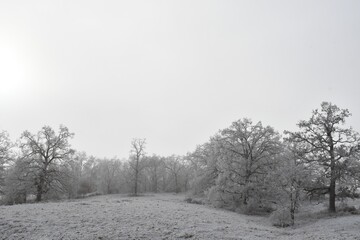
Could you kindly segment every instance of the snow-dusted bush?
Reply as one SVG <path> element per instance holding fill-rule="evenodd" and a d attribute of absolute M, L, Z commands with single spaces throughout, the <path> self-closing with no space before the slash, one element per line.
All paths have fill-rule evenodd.
<path fill-rule="evenodd" d="M 288 208 L 279 208 L 271 214 L 269 218 L 272 225 L 279 227 L 286 227 L 290 226 L 294 224 L 291 218 L 290 212 Z"/>
<path fill-rule="evenodd" d="M 205 195 L 205 191 L 209 189 L 214 180 L 213 180 L 211 175 L 206 173 L 202 173 L 200 174 L 199 174 L 192 179 L 190 183 L 190 188 L 189 192 L 194 196 L 203 196 Z"/>
<path fill-rule="evenodd" d="M 206 195 L 210 203 L 215 207 L 225 207 L 226 205 L 226 201 L 225 199 L 226 197 L 222 195 L 218 187 L 219 186 L 212 186 L 207 192 L 206 190 Z"/>
<path fill-rule="evenodd" d="M 236 209 L 236 213 L 237 212 L 249 215 L 266 215 L 274 211 L 274 210 L 270 204 L 267 204 L 261 201 L 259 200 L 261 199 L 252 199 L 245 205 L 241 205 L 240 207 Z"/>
<path fill-rule="evenodd" d="M 185 200 L 185 202 L 194 204 L 198 204 L 202 205 L 206 203 L 205 202 L 203 199 L 190 197 L 186 197 Z"/>
<path fill-rule="evenodd" d="M 341 202 L 339 206 L 338 207 L 338 212 L 344 213 L 357 214 L 355 215 L 360 214 L 360 208 L 358 209 L 357 210 L 355 206 L 350 206 L 346 203 L 345 202 Z"/>
<path fill-rule="evenodd" d="M 344 212 L 348 212 L 352 214 L 360 214 L 360 211 L 355 208 L 357 207 L 353 206 L 347 206 L 341 209 L 339 209 L 339 211 Z"/>

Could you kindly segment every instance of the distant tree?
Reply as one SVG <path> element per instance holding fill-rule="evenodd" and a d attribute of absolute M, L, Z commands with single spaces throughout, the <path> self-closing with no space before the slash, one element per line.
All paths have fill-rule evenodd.
<path fill-rule="evenodd" d="M 159 187 L 160 178 L 163 171 L 164 173 L 164 159 L 161 157 L 154 155 L 150 157 L 148 157 L 146 158 L 147 164 L 146 163 L 147 167 L 146 170 L 150 180 L 150 190 L 155 193 L 159 191 L 160 185 Z"/>
<path fill-rule="evenodd" d="M 86 153 L 84 152 L 75 152 L 71 157 L 67 163 L 68 164 L 62 165 L 61 171 L 63 171 L 67 173 L 63 175 L 67 177 L 63 180 L 63 185 L 64 189 L 68 195 L 69 198 L 74 198 L 78 196 L 80 189 L 81 182 L 83 174 L 83 171 L 84 165 L 87 159 Z"/>
<path fill-rule="evenodd" d="M 288 141 L 296 144 L 297 148 L 296 153 L 298 158 L 308 165 L 312 165 L 318 172 L 323 177 L 327 180 L 321 188 L 325 189 L 329 196 L 329 212 L 336 212 L 335 202 L 336 196 L 336 183 L 344 176 L 349 175 L 349 170 L 354 160 L 354 156 L 360 152 L 360 146 L 359 135 L 351 128 L 342 127 L 346 120 L 351 114 L 347 109 L 341 109 L 332 103 L 326 102 L 322 102 L 320 110 L 314 110 L 311 117 L 308 121 L 302 120 L 297 124 L 300 129 L 298 132 L 285 131 Z M 312 190 L 316 190 L 320 187 L 318 186 Z"/>
<path fill-rule="evenodd" d="M 132 140 L 131 145 L 131 149 L 130 154 L 131 152 L 130 160 L 130 164 L 129 164 L 133 172 L 133 181 L 134 179 L 133 185 L 134 183 L 133 189 L 133 193 L 135 196 L 138 195 L 139 176 L 144 168 L 145 167 L 143 159 L 144 159 L 145 153 L 145 149 L 146 141 L 147 140 L 143 139 L 136 138 Z"/>
<path fill-rule="evenodd" d="M 166 160 L 164 161 L 166 169 L 167 169 L 172 177 L 174 184 L 174 189 L 176 193 L 179 193 L 181 191 L 180 184 L 180 180 L 181 172 L 184 168 L 184 165 L 180 156 L 177 156 L 173 155 L 164 159 Z"/>
<path fill-rule="evenodd" d="M 13 145 L 10 140 L 9 137 L 8 133 L 6 131 L 2 131 L 1 133 L 0 131 L 0 163 L 2 163 L 6 162 L 9 158 L 9 152 Z"/>
<path fill-rule="evenodd" d="M 36 188 L 36 201 L 41 201 L 43 194 L 47 192 L 52 186 L 56 187 L 61 186 L 63 177 L 59 165 L 68 163 L 70 161 L 70 157 L 74 152 L 74 150 L 70 148 L 69 140 L 73 137 L 74 134 L 69 132 L 68 128 L 64 126 L 60 126 L 58 134 L 50 126 L 44 126 L 37 134 L 33 134 L 27 131 L 23 132 L 21 137 L 19 146 L 22 152 L 22 156 L 21 161 L 27 165 L 27 170 L 33 177 Z"/>
<path fill-rule="evenodd" d="M 106 194 L 111 194 L 117 192 L 117 189 L 119 189 L 119 185 L 121 184 L 118 180 L 120 176 L 119 176 L 121 172 L 121 164 L 120 160 L 116 159 L 103 159 L 99 161 L 99 163 L 98 168 L 100 172 L 99 174 L 100 180 L 100 185 L 102 189 L 102 192 Z"/>
<path fill-rule="evenodd" d="M 190 189 L 190 185 L 195 175 L 195 171 L 190 163 L 187 159 L 187 156 L 183 156 L 182 158 L 182 162 L 183 168 L 181 172 L 182 186 L 182 187 L 181 191 L 186 192 L 188 192 Z"/>
<path fill-rule="evenodd" d="M 4 191 L 3 191 L 5 195 L 4 199 L 4 203 L 12 205 L 12 204 L 16 204 L 25 203 L 27 200 L 27 194 L 34 194 L 35 190 L 34 185 L 32 181 L 32 177 L 28 170 L 28 165 L 23 161 L 15 160 L 7 169 L 5 176 L 5 182 Z"/>
<path fill-rule="evenodd" d="M 2 131 L 1 133 L 0 131 L 0 193 L 2 192 L 3 184 L 4 186 L 5 169 L 5 165 L 10 159 L 10 151 L 13 145 L 10 140 L 9 137 L 8 133 L 6 131 Z"/>
<path fill-rule="evenodd" d="M 193 170 L 193 177 L 191 181 L 191 190 L 192 194 L 201 196 L 205 194 L 210 188 L 216 184 L 216 180 L 220 174 L 218 163 L 221 158 L 221 153 L 219 150 L 219 143 L 214 136 L 210 141 L 204 144 L 197 146 L 194 152 L 190 153 L 186 158 L 189 163 L 189 165 Z"/>
<path fill-rule="evenodd" d="M 82 161 L 82 168 L 80 181 L 79 192 L 77 192 L 81 195 L 84 195 L 90 193 L 96 192 L 98 190 L 98 186 L 97 182 L 99 177 L 98 164 L 98 159 L 97 159 L 93 156 L 86 156 L 86 154 Z"/>
<path fill-rule="evenodd" d="M 271 189 L 272 197 L 271 196 L 272 201 L 277 203 L 277 205 L 281 208 L 277 210 L 281 211 L 285 210 L 289 216 L 290 221 L 282 224 L 289 225 L 294 225 L 295 217 L 295 212 L 299 206 L 299 203 L 301 199 L 301 194 L 308 181 L 310 175 L 309 171 L 306 167 L 297 157 L 291 150 L 290 146 L 284 149 L 283 153 L 278 157 L 280 160 L 277 164 L 273 170 L 268 172 L 266 180 L 266 184 L 269 189 Z"/>

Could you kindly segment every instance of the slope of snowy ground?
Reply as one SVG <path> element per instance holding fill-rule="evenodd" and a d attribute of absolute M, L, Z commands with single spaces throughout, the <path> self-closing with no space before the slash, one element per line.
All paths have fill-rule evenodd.
<path fill-rule="evenodd" d="M 37 240 L 44 239 L 294 239 L 360 239 L 360 216 L 351 216 L 323 219 L 291 229 L 280 229 L 272 226 L 265 217 L 248 216 L 206 206 L 186 203 L 183 195 L 160 194 L 151 196 L 137 197 L 128 197 L 120 195 L 99 196 L 81 200 L 10 206 L 0 206 L 0 239 L 32 239 Z"/>

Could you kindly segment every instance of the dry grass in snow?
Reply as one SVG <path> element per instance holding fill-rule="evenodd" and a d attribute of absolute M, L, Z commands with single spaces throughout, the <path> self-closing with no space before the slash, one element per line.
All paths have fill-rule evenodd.
<path fill-rule="evenodd" d="M 271 226 L 267 218 L 255 216 L 248 216 L 219 209 L 215 209 L 208 206 L 185 203 L 183 195 L 160 194 L 151 196 L 135 197 L 129 197 L 122 195 L 116 195 L 98 196 L 80 200 L 9 206 L 0 206 L 0 239 L 32 239 L 36 240 L 45 239 L 294 239 L 360 239 L 360 216 L 354 216 L 320 219 L 307 224 L 303 223 L 295 228 L 282 229 Z"/>

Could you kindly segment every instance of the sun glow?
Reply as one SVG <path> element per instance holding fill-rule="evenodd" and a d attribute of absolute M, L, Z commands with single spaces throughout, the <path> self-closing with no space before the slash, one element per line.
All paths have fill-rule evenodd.
<path fill-rule="evenodd" d="M 25 77 L 23 65 L 20 57 L 18 53 L 14 50 L 10 48 L 0 46 L 0 99 L 6 99 L 19 95 L 20 91 L 25 80 L 24 79 Z"/>

